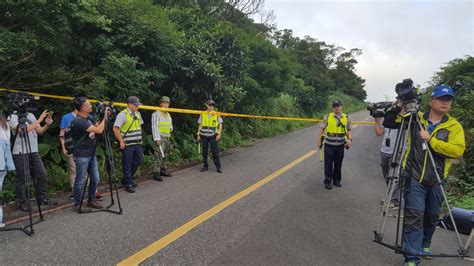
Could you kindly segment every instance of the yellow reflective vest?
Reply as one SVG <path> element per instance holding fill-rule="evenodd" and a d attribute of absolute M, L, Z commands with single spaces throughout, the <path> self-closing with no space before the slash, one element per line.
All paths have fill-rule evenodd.
<path fill-rule="evenodd" d="M 219 133 L 218 131 L 219 125 L 219 118 L 217 114 L 218 113 L 211 113 L 205 112 L 201 114 L 201 122 L 199 130 L 199 135 L 207 137 L 211 137 Z M 211 114 L 210 118 L 209 114 Z"/>
<path fill-rule="evenodd" d="M 126 146 L 134 145 L 138 144 L 142 144 L 142 137 L 141 120 L 141 116 L 139 112 L 135 112 L 133 117 L 128 110 L 129 109 L 126 109 L 121 112 L 125 114 L 126 118 L 126 122 L 121 126 L 120 130 L 122 134 L 122 137 L 124 141 Z"/>
<path fill-rule="evenodd" d="M 170 114 L 168 113 L 170 112 L 159 111 L 160 113 L 158 124 L 157 124 L 159 132 L 160 132 L 160 136 L 166 137 L 170 137 L 171 136 L 172 126 L 172 119 Z"/>
<path fill-rule="evenodd" d="M 345 144 L 347 128 L 348 120 L 347 115 L 343 113 L 340 119 L 339 118 L 340 122 L 335 118 L 335 114 L 332 112 L 328 114 L 327 119 L 327 126 L 325 131 L 325 135 L 324 144 L 336 146 Z"/>

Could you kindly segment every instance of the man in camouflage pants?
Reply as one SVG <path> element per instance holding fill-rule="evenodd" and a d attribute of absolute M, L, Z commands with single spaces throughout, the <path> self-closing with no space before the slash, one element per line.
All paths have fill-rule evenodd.
<path fill-rule="evenodd" d="M 158 181 L 163 181 L 162 176 L 171 177 L 172 175 L 166 169 L 165 162 L 165 157 L 169 156 L 170 152 L 172 148 L 171 137 L 171 133 L 173 130 L 172 120 L 171 116 L 169 112 L 157 110 L 152 115 L 152 130 L 154 142 L 155 143 L 154 148 L 155 162 L 153 168 L 154 174 L 153 178 Z M 164 95 L 161 99 L 160 107 L 164 108 L 168 108 L 170 103 L 170 98 Z"/>

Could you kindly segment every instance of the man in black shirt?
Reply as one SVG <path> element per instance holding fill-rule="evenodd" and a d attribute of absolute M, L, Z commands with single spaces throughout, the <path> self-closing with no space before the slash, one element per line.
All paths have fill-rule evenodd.
<path fill-rule="evenodd" d="M 105 122 L 108 117 L 108 110 L 106 110 L 104 118 L 99 124 L 95 125 L 95 120 L 89 115 L 92 111 L 92 106 L 86 97 L 79 97 L 74 100 L 75 109 L 79 111 L 77 116 L 72 122 L 72 128 L 74 143 L 73 157 L 76 165 L 76 178 L 74 184 L 74 198 L 75 204 L 74 211 L 78 211 L 81 205 L 82 189 L 85 176 L 89 173 L 90 179 L 87 208 L 82 208 L 81 212 L 91 211 L 91 208 L 101 209 L 102 207 L 95 199 L 95 193 L 99 180 L 99 175 L 97 159 L 95 154 L 97 142 L 96 138 L 96 134 L 102 134 L 105 127 Z"/>

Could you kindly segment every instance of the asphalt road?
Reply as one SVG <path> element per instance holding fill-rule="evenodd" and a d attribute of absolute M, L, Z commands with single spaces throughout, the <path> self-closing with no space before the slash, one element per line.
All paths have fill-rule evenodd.
<path fill-rule="evenodd" d="M 143 265 L 212 264 L 281 265 L 400 265 L 404 262 L 401 256 L 373 242 L 373 231 L 377 225 L 380 213 L 380 202 L 385 192 L 385 186 L 379 166 L 379 153 L 380 139 L 376 138 L 372 126 L 358 125 L 353 132 L 353 146 L 346 154 L 343 165 L 343 187 L 326 190 L 323 186 L 323 166 L 317 153 L 298 164 L 203 222 L 144 261 Z M 138 187 L 136 194 L 120 193 L 124 214 L 118 215 L 108 213 L 76 214 L 69 208 L 45 215 L 45 221 L 35 226 L 36 234 L 30 238 L 19 232 L 0 232 L 0 265 L 48 264 L 53 265 L 89 264 L 96 265 L 107 265 L 116 264 L 129 257 L 178 228 L 189 221 L 309 152 L 314 150 L 318 127 L 313 126 L 284 135 L 260 141 L 251 147 L 234 149 L 222 158 L 224 173 L 219 175 L 212 166 L 208 173 L 199 173 L 199 167 L 189 168 L 162 182 L 149 182 Z M 435 235 L 433 247 L 435 252 L 456 253 L 456 238 L 452 232 L 439 229 Z M 472 265 L 468 262 L 455 259 L 436 258 L 430 261 L 423 261 L 428 265 Z M 392 240 L 395 219 L 389 217 L 386 240 Z M 352 120 L 363 120 L 368 118 L 364 111 L 352 115 Z"/>

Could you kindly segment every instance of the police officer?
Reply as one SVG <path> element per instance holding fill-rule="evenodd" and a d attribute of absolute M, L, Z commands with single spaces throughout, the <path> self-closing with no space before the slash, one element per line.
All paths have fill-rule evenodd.
<path fill-rule="evenodd" d="M 207 109 L 205 113 L 201 114 L 198 121 L 199 126 L 198 129 L 198 141 L 201 141 L 202 147 L 203 167 L 200 172 L 204 172 L 208 170 L 208 152 L 209 144 L 211 147 L 211 151 L 214 163 L 217 169 L 217 172 L 222 173 L 222 169 L 219 157 L 219 153 L 218 142 L 220 141 L 222 132 L 222 125 L 223 121 L 221 117 L 218 113 L 213 110 L 216 104 L 213 100 L 208 100 L 204 103 Z"/>
<path fill-rule="evenodd" d="M 127 108 L 118 114 L 115 121 L 113 131 L 115 136 L 119 143 L 122 154 L 123 180 L 122 182 L 127 192 L 134 193 L 137 185 L 132 181 L 133 177 L 141 163 L 142 157 L 142 131 L 141 127 L 143 123 L 142 117 L 138 109 L 141 104 L 137 96 L 130 96 L 127 100 Z"/>
<path fill-rule="evenodd" d="M 170 151 L 172 147 L 171 138 L 171 134 L 173 130 L 172 118 L 169 112 L 157 110 L 152 115 L 152 130 L 153 138 L 155 143 L 154 150 L 155 161 L 153 167 L 154 174 L 153 178 L 158 181 L 163 181 L 162 176 L 170 177 L 173 175 L 168 172 L 164 163 L 165 157 L 169 156 Z M 170 98 L 166 96 L 162 96 L 160 104 L 160 107 L 165 108 L 169 108 L 170 102 Z"/>
<path fill-rule="evenodd" d="M 445 178 L 451 165 L 451 160 L 462 156 L 465 150 L 465 138 L 462 126 L 456 119 L 448 115 L 454 96 L 453 89 L 445 84 L 434 87 L 430 100 L 430 110 L 424 113 L 418 112 L 423 128 L 416 124 L 409 134 L 410 140 L 404 162 L 405 166 L 402 173 L 406 181 L 405 201 L 403 239 L 403 249 L 410 254 L 421 254 L 427 256 L 431 255 L 431 240 L 436 228 L 438 217 L 444 198 L 435 173 L 437 171 L 442 179 Z M 421 259 L 415 255 L 405 255 L 405 265 L 417 265 Z M 425 140 L 433 154 L 437 169 L 434 169 L 423 146 Z"/>
<path fill-rule="evenodd" d="M 331 189 L 333 184 L 338 187 L 341 187 L 341 169 L 344 156 L 344 147 L 350 148 L 352 141 L 351 123 L 348 116 L 342 112 L 343 106 L 341 100 L 335 100 L 332 104 L 333 113 L 332 112 L 325 116 L 322 123 L 318 140 L 318 147 L 324 144 L 324 152 L 325 177 L 324 184 L 326 189 Z M 321 138 L 324 134 L 324 142 L 323 144 Z"/>

